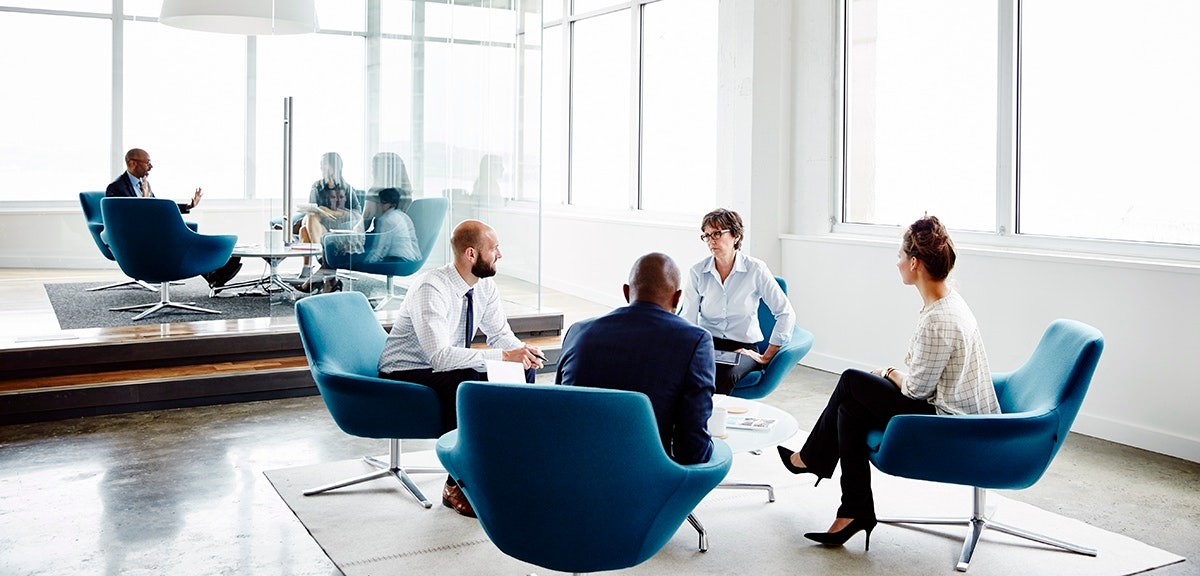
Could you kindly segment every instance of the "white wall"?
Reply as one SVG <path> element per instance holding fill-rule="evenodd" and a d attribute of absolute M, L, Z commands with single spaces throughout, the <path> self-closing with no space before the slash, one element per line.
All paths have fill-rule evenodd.
<path fill-rule="evenodd" d="M 0 267 L 41 268 L 117 268 L 116 264 L 104 258 L 95 245 L 79 206 L 75 205 L 54 208 L 10 209 L 0 212 Z M 256 202 L 226 202 L 207 200 L 192 213 L 184 216 L 185 220 L 197 223 L 204 234 L 233 234 L 249 243 L 261 243 L 269 220 L 268 210 Z"/>
<path fill-rule="evenodd" d="M 1200 347 L 1200 330 L 1189 321 L 1200 317 L 1200 270 L 1131 262 L 1106 262 L 1078 257 L 1025 253 L 959 245 L 959 262 L 951 278 L 980 321 L 993 372 L 1016 369 L 1028 358 L 1046 326 L 1055 318 L 1072 318 L 1093 325 L 1105 335 L 1105 349 L 1074 431 L 1200 462 L 1200 425 L 1193 411 L 1200 403 L 1200 379 L 1190 358 Z M 816 344 L 803 364 L 835 372 L 851 367 L 870 369 L 903 363 L 907 342 L 922 302 L 914 289 L 900 284 L 895 265 L 898 242 L 819 236 L 787 236 L 783 239 L 784 271 L 801 324 L 816 334 Z"/>

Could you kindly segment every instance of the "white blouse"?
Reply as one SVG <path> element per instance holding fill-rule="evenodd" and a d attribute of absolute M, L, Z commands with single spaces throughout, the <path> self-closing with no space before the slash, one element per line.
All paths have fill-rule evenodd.
<path fill-rule="evenodd" d="M 790 302 L 765 263 L 736 251 L 732 270 L 723 284 L 711 255 L 690 268 L 681 303 L 681 316 L 709 331 L 712 336 L 745 343 L 756 343 L 764 339 L 757 317 L 759 300 L 763 300 L 774 315 L 776 323 L 768 344 L 783 346 L 790 341 L 795 323 L 795 314 Z"/>

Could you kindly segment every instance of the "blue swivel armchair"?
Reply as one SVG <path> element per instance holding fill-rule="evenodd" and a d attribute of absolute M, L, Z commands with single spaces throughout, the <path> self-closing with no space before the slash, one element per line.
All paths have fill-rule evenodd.
<path fill-rule="evenodd" d="M 1080 554 L 1095 556 L 1097 551 L 997 522 L 985 516 L 986 489 L 1024 489 L 1036 483 L 1047 469 L 1065 439 L 1080 408 L 1103 349 L 1103 337 L 1097 329 L 1079 322 L 1061 319 L 1051 322 L 1029 360 L 1014 372 L 992 374 L 1002 413 L 997 415 L 903 415 L 892 418 L 884 430 L 868 433 L 872 462 L 881 472 L 902 477 L 974 487 L 974 506 L 971 518 L 879 518 L 880 523 L 965 524 L 970 528 L 956 570 L 966 571 L 984 528 L 989 528 Z"/>
<path fill-rule="evenodd" d="M 105 191 L 90 191 L 88 192 L 80 192 L 79 196 L 84 216 L 93 239 L 101 253 L 108 260 L 115 261 L 113 254 L 102 238 L 104 226 L 101 210 L 101 201 L 105 196 Z M 89 291 L 95 291 L 127 286 L 138 287 L 157 292 L 158 288 L 145 282 L 131 279 L 124 281 L 86 289 Z M 188 227 L 194 231 L 198 230 L 196 223 L 186 223 Z"/>
<path fill-rule="evenodd" d="M 752 399 L 760 399 L 768 395 L 779 386 L 784 378 L 812 348 L 814 340 L 812 333 L 796 325 L 793 331 L 791 340 L 779 350 L 763 370 L 750 373 L 736 383 L 729 395 L 741 398 Z M 765 339 L 757 344 L 757 348 L 760 353 L 765 352 L 769 344 L 769 339 L 776 322 L 771 310 L 760 299 L 758 313 L 758 318 L 761 330 Z M 782 277 L 775 278 L 786 295 L 787 283 Z"/>
<path fill-rule="evenodd" d="M 427 260 L 435 244 L 446 214 L 448 203 L 446 198 L 415 198 L 406 212 L 413 222 L 421 255 L 420 260 L 386 260 L 378 262 L 365 262 L 359 254 L 345 254 L 330 243 L 336 242 L 335 235 L 326 235 L 323 240 L 326 265 L 343 270 L 350 270 L 386 276 L 386 293 L 376 306 L 377 310 L 384 308 L 396 295 L 394 285 L 394 278 L 413 275 L 421 269 Z M 370 252 L 372 245 L 381 234 L 368 233 L 364 235 L 365 252 Z"/>
<path fill-rule="evenodd" d="M 457 404 L 459 428 L 439 438 L 436 451 L 447 470 L 459 483 L 491 540 L 507 555 L 548 569 L 574 573 L 604 571 L 636 566 L 658 552 L 687 519 L 691 511 L 728 472 L 733 455 L 722 440 L 714 440 L 714 452 L 708 463 L 683 466 L 672 461 L 662 448 L 650 402 L 645 395 L 629 391 L 546 385 L 514 385 L 467 381 L 459 387 Z"/>
<path fill-rule="evenodd" d="M 364 294 L 348 291 L 311 296 L 296 302 L 295 308 L 299 334 L 317 387 L 335 423 L 346 433 L 354 436 L 389 440 L 389 462 L 385 463 L 371 457 L 364 457 L 364 461 L 378 469 L 374 472 L 305 491 L 306 496 L 389 476 L 396 478 L 427 509 L 433 506 L 410 479 L 409 474 L 445 472 L 442 468 L 401 467 L 401 439 L 436 439 L 444 432 L 439 400 L 431 388 L 417 384 L 378 378 L 378 362 L 387 336 Z"/>
<path fill-rule="evenodd" d="M 177 204 L 167 199 L 113 197 L 101 199 L 101 211 L 104 229 L 101 238 L 124 273 L 133 279 L 159 285 L 160 302 L 114 308 L 113 312 L 146 309 L 132 319 L 137 321 L 163 309 L 172 308 L 215 314 L 220 312 L 170 300 L 169 289 L 171 282 L 213 271 L 227 263 L 238 237 L 230 235 L 202 235 L 190 230 L 183 220 Z"/>

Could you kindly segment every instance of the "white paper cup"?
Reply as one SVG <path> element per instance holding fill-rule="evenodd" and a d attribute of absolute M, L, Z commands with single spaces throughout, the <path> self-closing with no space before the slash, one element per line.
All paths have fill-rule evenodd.
<path fill-rule="evenodd" d="M 727 434 L 726 426 L 727 416 L 727 412 L 726 407 L 714 406 L 708 424 L 708 428 L 711 435 L 715 437 L 719 437 L 724 438 Z"/>
<path fill-rule="evenodd" d="M 264 233 L 264 244 L 270 251 L 282 250 L 284 246 L 283 230 L 270 229 Z"/>

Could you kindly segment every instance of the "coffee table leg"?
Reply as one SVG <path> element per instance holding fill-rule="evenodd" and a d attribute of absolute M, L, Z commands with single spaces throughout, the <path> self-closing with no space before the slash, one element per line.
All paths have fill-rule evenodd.
<path fill-rule="evenodd" d="M 769 484 L 733 482 L 722 483 L 717 486 L 717 488 L 754 490 L 766 490 L 768 493 L 768 502 L 775 502 L 775 496 L 773 486 Z"/>

